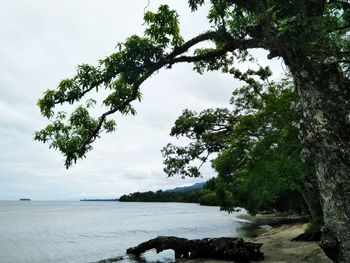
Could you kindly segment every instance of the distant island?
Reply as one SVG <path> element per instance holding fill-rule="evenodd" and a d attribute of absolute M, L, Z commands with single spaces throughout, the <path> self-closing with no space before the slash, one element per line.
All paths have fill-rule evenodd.
<path fill-rule="evenodd" d="M 27 198 L 23 198 L 19 199 L 19 201 L 31 201 L 31 199 Z"/>
<path fill-rule="evenodd" d="M 200 182 L 189 186 L 179 187 L 178 187 L 171 189 L 165 190 L 165 192 L 186 192 L 194 190 L 202 189 L 205 188 L 205 184 L 207 183 L 203 182 Z"/>
<path fill-rule="evenodd" d="M 118 199 L 82 199 L 79 201 L 118 201 Z"/>
<path fill-rule="evenodd" d="M 205 183 L 198 183 L 191 186 L 182 187 L 178 187 L 173 189 L 163 191 L 159 190 L 155 192 L 150 191 L 146 192 L 137 192 L 126 195 L 121 196 L 119 199 L 120 202 L 172 202 L 193 203 L 197 203 L 201 205 L 214 206 L 218 206 L 220 205 L 215 192 L 208 188 Z"/>

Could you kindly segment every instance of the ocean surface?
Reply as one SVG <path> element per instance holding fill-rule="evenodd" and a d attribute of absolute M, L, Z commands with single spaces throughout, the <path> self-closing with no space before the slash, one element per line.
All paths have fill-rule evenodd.
<path fill-rule="evenodd" d="M 244 223 L 235 217 L 238 214 L 228 214 L 224 212 L 220 212 L 218 207 L 200 206 L 196 204 L 170 203 L 133 203 L 111 202 L 80 202 L 18 201 L 0 201 L 0 263 L 80 262 L 95 262 L 99 260 L 125 255 L 126 249 L 160 235 L 170 235 L 188 238 L 196 238 L 230 236 L 239 236 L 239 229 Z M 147 253 L 141 262 L 174 262 L 173 252 L 169 250 L 157 255 L 153 252 Z M 123 262 L 139 262 L 132 259 L 126 258 Z"/>

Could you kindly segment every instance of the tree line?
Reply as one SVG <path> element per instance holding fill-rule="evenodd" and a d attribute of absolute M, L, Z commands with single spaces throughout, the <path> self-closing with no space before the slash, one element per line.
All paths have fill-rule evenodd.
<path fill-rule="evenodd" d="M 119 199 L 120 202 L 171 202 L 192 203 L 196 203 L 201 205 L 210 206 L 219 206 L 220 204 L 217 198 L 215 191 L 213 191 L 204 187 L 204 189 L 198 189 L 181 192 L 177 192 L 165 191 L 159 190 L 155 192 L 151 191 L 145 192 L 137 192 L 125 195 L 122 195 Z"/>

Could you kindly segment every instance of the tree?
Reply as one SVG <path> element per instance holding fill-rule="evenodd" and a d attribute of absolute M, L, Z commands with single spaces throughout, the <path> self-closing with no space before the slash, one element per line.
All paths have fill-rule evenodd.
<path fill-rule="evenodd" d="M 243 74 L 240 78 L 246 81 L 247 85 L 235 90 L 231 102 L 233 110 L 225 109 L 210 109 L 197 113 L 187 110 L 176 120 L 170 136 L 185 137 L 190 140 L 189 144 L 181 147 L 169 144 L 162 150 L 163 154 L 165 167 L 164 171 L 170 176 L 177 174 L 185 176 L 199 176 L 202 164 L 208 160 L 213 153 L 220 153 L 212 161 L 212 165 L 217 171 L 219 176 L 212 188 L 217 190 L 223 208 L 230 211 L 238 206 L 243 207 L 254 213 L 265 210 L 275 209 L 279 211 L 283 211 L 295 209 L 300 211 L 303 206 L 302 198 L 306 203 L 313 221 L 322 224 L 322 213 L 317 183 L 314 171 L 301 161 L 300 155 L 301 145 L 298 135 L 297 123 L 300 118 L 300 113 L 296 105 L 297 97 L 292 84 L 288 78 L 278 82 L 271 82 L 267 80 L 268 73 L 267 69 L 261 68 L 257 71 L 250 70 L 247 72 L 258 75 L 266 81 L 260 81 Z"/>
<path fill-rule="evenodd" d="M 157 13 L 147 12 L 144 17 L 147 27 L 144 37 L 132 36 L 119 46 L 119 51 L 100 61 L 99 66 L 80 65 L 76 77 L 62 81 L 56 90 L 48 90 L 38 103 L 43 115 L 52 119 L 52 123 L 34 135 L 37 140 L 50 143 L 50 147 L 59 149 L 66 158 L 67 168 L 92 149 L 92 143 L 100 136 L 103 131 L 110 132 L 115 129 L 115 122 L 107 118 L 117 111 L 123 114 L 136 114 L 131 104 L 132 100 L 141 99 L 140 86 L 145 80 L 162 67 L 170 68 L 173 64 L 182 62 L 193 63 L 198 71 L 221 69 L 224 73 L 233 70 L 233 62 L 246 59 L 248 50 L 254 48 L 262 48 L 269 51 L 268 58 L 281 57 L 292 75 L 299 100 L 299 106 L 302 112 L 302 119 L 300 123 L 300 135 L 303 145 L 302 155 L 304 160 L 315 167 L 318 182 L 322 199 L 323 212 L 328 238 L 332 237 L 333 242 L 323 243 L 324 250 L 332 249 L 331 258 L 337 262 L 346 262 L 350 256 L 350 161 L 349 68 L 349 24 L 350 4 L 348 0 L 211 0 L 208 18 L 212 25 L 212 29 L 185 42 L 180 34 L 177 14 L 167 6 L 161 5 Z M 99 118 L 93 118 L 86 107 L 81 106 L 68 117 L 63 113 L 53 113 L 55 105 L 65 103 L 75 103 L 92 89 L 106 88 L 110 93 L 103 103 L 108 109 Z M 187 54 L 192 47 L 208 41 L 214 43 L 215 47 L 198 49 L 191 54 Z M 189 7 L 194 11 L 206 2 L 203 0 L 189 0 Z M 86 106 L 90 106 L 95 102 L 91 102 Z"/>

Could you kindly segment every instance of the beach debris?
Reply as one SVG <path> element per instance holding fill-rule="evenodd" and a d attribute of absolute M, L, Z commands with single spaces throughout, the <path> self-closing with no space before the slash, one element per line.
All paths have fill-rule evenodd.
<path fill-rule="evenodd" d="M 126 253 L 130 255 L 139 256 L 148 250 L 155 249 L 157 253 L 170 249 L 175 251 L 175 259 L 185 258 L 196 259 L 201 258 L 229 260 L 237 262 L 244 262 L 259 261 L 264 259 L 264 254 L 259 250 L 263 244 L 257 243 L 246 242 L 241 238 L 232 238 L 228 237 L 214 238 L 194 239 L 192 240 L 172 236 L 160 236 L 142 243 L 135 247 L 128 248 Z"/>

